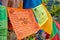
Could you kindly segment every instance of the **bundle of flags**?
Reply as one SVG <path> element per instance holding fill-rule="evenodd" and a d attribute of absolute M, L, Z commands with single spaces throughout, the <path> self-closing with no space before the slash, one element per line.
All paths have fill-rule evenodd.
<path fill-rule="evenodd" d="M 13 30 L 15 33 L 16 34 L 17 40 L 20 40 L 26 37 L 28 37 L 28 40 L 35 40 L 36 39 L 31 37 L 30 35 L 32 35 L 32 34 L 36 34 L 39 30 L 45 30 L 43 32 L 41 31 L 40 32 L 42 32 L 43 34 L 40 36 L 38 35 L 39 37 L 36 38 L 42 37 L 43 39 L 44 37 L 42 37 L 44 34 L 45 31 L 47 35 L 49 35 L 51 39 L 52 38 L 52 40 L 54 40 L 54 38 L 56 38 L 55 36 L 59 35 L 57 38 L 59 37 L 60 38 L 60 23 L 59 23 L 56 21 L 53 22 L 52 16 L 50 14 L 44 4 L 42 4 L 42 0 L 20 0 L 18 1 L 18 0 L 13 0 L 13 1 L 9 0 L 7 3 L 8 3 L 8 5 L 6 5 L 8 7 L 2 6 L 2 5 L 0 6 L 0 16 L 1 16 L 0 21 L 1 23 L 0 23 L 1 25 L 0 26 L 1 28 L 0 28 L 1 34 L 2 36 L 0 36 L 1 40 L 7 40 L 7 34 L 8 32 L 7 32 L 8 30 Z M 19 5 L 16 4 L 15 2 L 17 1 Z M 3 4 L 0 0 L 0 4 L 2 3 Z M 17 8 L 13 8 L 13 7 L 17 7 Z M 14 5 L 14 2 L 16 5 Z M 4 34 L 4 32 L 6 33 Z M 29 38 L 28 36 L 30 36 Z M 40 40 L 40 39 L 37 39 Z M 16 5 L 18 5 L 16 6 Z M 9 14 L 7 15 L 7 14 Z M 3 36 L 5 36 L 3 37 Z M 20 2 L 19 2 L 20 1 Z M 4 4 L 5 5 L 5 4 Z M 39 33 L 40 34 L 40 33 Z M 50 36 L 51 35 L 51 36 Z M 1 37 L 2 37 L 2 38 Z"/>
<path fill-rule="evenodd" d="M 49 11 L 51 13 L 52 17 L 55 17 L 53 19 L 55 18 L 55 21 L 53 20 L 54 21 L 52 25 L 52 32 L 50 37 L 53 38 L 53 40 L 60 40 L 59 38 L 59 36 L 58 36 L 58 39 L 56 35 L 60 35 L 59 31 L 60 31 L 59 29 L 60 29 L 60 14 L 59 11 L 60 9 L 59 8 L 60 6 L 59 5 L 60 5 L 60 2 L 58 0 L 46 0 L 46 1 L 43 1 L 44 3 L 46 3 L 47 8 Z M 54 39 L 54 38 L 57 38 L 57 39 Z M 59 7 L 57 8 L 57 7 Z M 47 2 L 47 3 L 46 2 Z M 56 21 L 57 20 L 57 21 Z"/>

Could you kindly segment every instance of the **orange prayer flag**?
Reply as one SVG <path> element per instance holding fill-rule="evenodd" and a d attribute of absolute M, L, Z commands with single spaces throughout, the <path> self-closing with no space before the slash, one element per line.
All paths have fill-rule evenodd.
<path fill-rule="evenodd" d="M 37 32 L 40 28 L 37 23 L 34 17 L 33 13 L 31 9 L 20 9 L 22 10 L 15 8 L 8 8 L 8 12 L 9 18 L 13 27 L 13 29 L 15 32 L 18 40 L 22 39 L 28 36 Z"/>

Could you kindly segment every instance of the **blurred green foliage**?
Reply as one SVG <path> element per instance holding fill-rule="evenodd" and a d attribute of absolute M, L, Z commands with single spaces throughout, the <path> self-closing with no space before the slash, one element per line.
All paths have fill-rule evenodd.
<path fill-rule="evenodd" d="M 46 6 L 49 11 L 51 14 L 51 15 L 56 17 L 60 16 L 60 3 L 55 0 L 42 0 L 42 2 L 46 3 Z"/>
<path fill-rule="evenodd" d="M 52 15 L 53 16 L 54 16 L 58 17 L 60 13 L 60 4 L 56 5 L 54 3 L 51 7 L 51 9 L 49 10 Z"/>

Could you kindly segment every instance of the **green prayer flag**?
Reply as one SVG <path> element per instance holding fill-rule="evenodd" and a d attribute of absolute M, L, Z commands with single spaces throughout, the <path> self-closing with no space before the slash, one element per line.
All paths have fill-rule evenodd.
<path fill-rule="evenodd" d="M 7 37 L 5 36 L 0 36 L 0 40 L 7 40 Z"/>
<path fill-rule="evenodd" d="M 58 32 L 58 30 L 56 26 L 55 22 L 53 22 L 52 27 L 52 29 L 51 38 L 55 36 Z"/>
<path fill-rule="evenodd" d="M 34 8 L 33 7 L 33 11 L 35 15 L 37 20 L 38 20 L 38 24 L 41 26 L 46 23 L 46 22 L 48 19 L 48 17 L 45 10 L 42 5 L 40 5 L 38 6 Z"/>
<path fill-rule="evenodd" d="M 7 40 L 7 35 L 8 29 L 7 31 L 8 27 L 8 24 L 7 21 L 8 23 L 7 18 L 7 12 L 6 7 L 2 6 L 0 6 L 0 40 Z"/>

